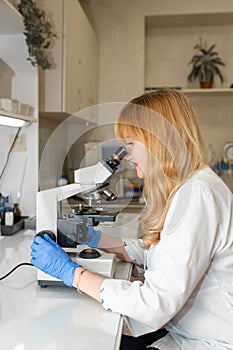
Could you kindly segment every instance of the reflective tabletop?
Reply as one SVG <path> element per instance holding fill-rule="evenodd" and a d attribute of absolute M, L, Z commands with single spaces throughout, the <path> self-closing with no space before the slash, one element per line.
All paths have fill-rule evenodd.
<path fill-rule="evenodd" d="M 118 314 L 105 311 L 99 303 L 87 296 L 78 294 L 76 290 L 66 287 L 51 286 L 46 288 L 42 288 L 38 285 L 36 268 L 32 266 L 21 266 L 6 278 L 0 281 L 0 348 L 4 350 L 48 350 L 83 349 L 87 350 L 92 349 L 110 350 L 119 348 L 122 328 L 122 317 Z M 35 233 L 30 230 L 22 230 L 11 236 L 0 236 L 0 278 L 4 275 L 18 264 L 30 261 L 30 247 Z M 115 273 L 115 278 L 129 279 L 131 270 L 130 264 L 118 262 Z"/>

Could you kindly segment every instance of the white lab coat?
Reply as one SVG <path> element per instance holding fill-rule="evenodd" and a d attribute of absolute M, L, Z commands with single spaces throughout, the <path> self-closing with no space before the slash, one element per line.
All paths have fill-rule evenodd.
<path fill-rule="evenodd" d="M 209 168 L 205 167 L 185 182 L 175 196 L 169 209 L 159 243 L 144 251 L 140 246 L 140 240 L 125 240 L 128 255 L 139 264 L 145 265 L 145 282 L 136 281 L 132 282 L 112 279 L 105 279 L 101 287 L 101 297 L 104 308 L 120 313 L 125 316 L 125 320 L 135 336 L 154 331 L 164 326 L 169 331 L 168 335 L 153 344 L 161 350 L 196 349 L 233 349 L 233 196 L 222 180 Z"/>

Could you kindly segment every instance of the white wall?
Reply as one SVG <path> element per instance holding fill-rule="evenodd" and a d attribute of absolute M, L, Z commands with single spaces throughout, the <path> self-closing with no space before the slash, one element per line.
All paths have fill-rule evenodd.
<path fill-rule="evenodd" d="M 87 4 L 83 3 L 84 7 L 90 18 L 96 31 L 99 40 L 100 62 L 99 102 L 126 101 L 136 95 L 143 93 L 145 80 L 145 34 L 144 19 L 146 15 L 198 13 L 209 13 L 233 11 L 233 0 L 187 0 L 109 0 L 94 0 Z M 223 45 L 230 44 L 227 40 Z"/>
<path fill-rule="evenodd" d="M 197 54 L 197 50 L 194 50 L 194 47 L 199 41 L 200 36 L 204 44 L 205 41 L 208 48 L 213 44 L 216 45 L 215 49 L 226 65 L 225 67 L 220 67 L 225 82 L 222 85 L 218 76 L 215 77 L 214 84 L 214 88 L 223 87 L 229 87 L 233 82 L 233 62 L 232 58 L 233 50 L 233 22 L 232 25 L 210 26 L 199 26 L 193 25 L 189 27 L 185 26 L 175 27 L 153 27 L 148 29 L 146 37 L 145 64 L 145 87 L 162 86 L 168 86 L 172 87 L 179 86 L 183 88 L 199 88 L 199 82 L 197 81 L 191 83 L 187 81 L 188 74 L 191 72 L 192 65 L 188 64 L 194 54 Z"/>
<path fill-rule="evenodd" d="M 88 3 L 82 2 L 86 12 L 91 20 L 96 31 L 99 40 L 100 64 L 99 102 L 123 102 L 143 93 L 146 84 L 162 83 L 161 73 L 165 71 L 168 85 L 184 85 L 188 83 L 185 79 L 189 70 L 187 63 L 193 53 L 192 48 L 199 37 L 197 29 L 189 28 L 190 36 L 185 37 L 186 33 L 181 33 L 181 28 L 177 28 L 179 43 L 171 43 L 172 37 L 163 47 L 164 55 L 156 56 L 153 62 L 154 39 L 152 29 L 147 42 L 145 32 L 145 15 L 163 15 L 229 12 L 233 12 L 233 0 L 227 0 L 140 0 L 94 0 Z M 214 99 L 196 98 L 192 99 L 201 121 L 201 126 L 205 137 L 206 145 L 213 142 L 219 159 L 222 155 L 222 150 L 225 141 L 233 140 L 232 103 L 232 96 L 220 98 L 216 95 Z M 216 41 L 217 50 L 228 66 L 222 70 L 226 81 L 224 86 L 229 86 L 233 81 L 233 54 L 232 25 L 229 33 L 229 27 L 222 27 L 220 32 L 215 27 L 201 28 L 200 35 L 207 34 L 210 42 Z M 166 62 L 169 50 L 172 49 L 170 54 L 176 61 L 175 69 L 169 70 L 169 66 Z M 180 48 L 187 57 L 183 58 L 184 72 L 180 79 L 180 66 L 179 59 L 182 55 Z M 165 29 L 160 29 L 160 35 L 158 40 L 162 40 Z M 190 47 L 182 47 L 183 39 Z M 215 83 L 219 85 L 218 78 Z"/>

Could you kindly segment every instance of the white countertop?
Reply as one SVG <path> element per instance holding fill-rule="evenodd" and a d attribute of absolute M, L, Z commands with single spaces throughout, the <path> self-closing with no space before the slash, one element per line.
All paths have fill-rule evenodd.
<path fill-rule="evenodd" d="M 85 295 L 79 295 L 75 289 L 54 286 L 42 288 L 38 285 L 36 268 L 31 266 L 22 266 L 16 270 L 4 280 L 0 281 L 0 348 L 3 350 L 64 350 L 83 349 L 88 350 L 94 349 L 105 350 L 118 349 L 120 342 L 122 326 L 122 318 L 119 314 L 105 311 L 99 303 Z M 19 231 L 16 235 L 0 237 L 0 278 L 4 275 L 19 263 L 30 261 L 30 248 L 33 238 L 32 232 L 28 231 Z M 128 279 L 131 272 L 131 265 L 125 263 L 119 262 L 116 269 L 115 278 L 119 278 Z"/>

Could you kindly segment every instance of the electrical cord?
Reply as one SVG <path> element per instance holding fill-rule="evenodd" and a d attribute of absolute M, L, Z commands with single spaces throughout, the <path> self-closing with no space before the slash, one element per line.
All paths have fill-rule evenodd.
<path fill-rule="evenodd" d="M 8 152 L 6 161 L 2 171 L 0 175 L 0 181 L 3 175 L 9 160 L 10 153 L 11 153 L 16 141 L 21 130 L 21 127 L 19 127 L 12 143 L 10 148 Z"/>
<path fill-rule="evenodd" d="M 10 271 L 6 274 L 4 276 L 0 277 L 0 281 L 6 278 L 7 277 L 18 268 L 22 266 L 34 266 L 33 264 L 29 263 L 28 263 L 24 262 L 26 263 L 21 263 L 17 265 Z"/>

